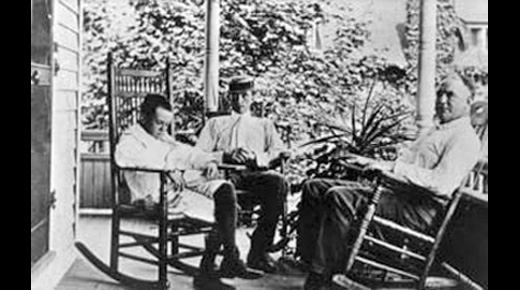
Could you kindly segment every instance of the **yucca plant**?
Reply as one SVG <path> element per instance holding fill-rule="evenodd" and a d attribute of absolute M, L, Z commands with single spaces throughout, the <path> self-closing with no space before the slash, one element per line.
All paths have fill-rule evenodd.
<path fill-rule="evenodd" d="M 314 148 L 306 155 L 309 159 L 314 160 L 314 166 L 306 172 L 308 177 L 350 178 L 355 176 L 339 165 L 338 160 L 349 153 L 380 159 L 391 160 L 396 157 L 396 145 L 410 139 L 402 131 L 403 122 L 411 116 L 411 112 L 401 106 L 396 106 L 387 99 L 383 98 L 374 99 L 374 89 L 376 84 L 375 82 L 370 86 L 368 97 L 362 102 L 354 102 L 348 107 L 350 111 L 342 110 L 333 121 L 327 121 L 321 124 L 329 134 L 323 137 L 306 143 L 301 146 L 308 146 Z"/>

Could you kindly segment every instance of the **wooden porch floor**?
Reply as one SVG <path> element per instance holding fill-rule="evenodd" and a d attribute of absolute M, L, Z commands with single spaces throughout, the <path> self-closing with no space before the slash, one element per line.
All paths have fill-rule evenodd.
<path fill-rule="evenodd" d="M 128 290 L 132 289 L 122 285 L 103 274 L 78 253 L 78 257 L 55 290 Z M 108 262 L 109 252 L 110 222 L 109 217 L 81 217 L 78 224 L 78 240 L 84 243 L 99 257 Z M 252 281 L 239 279 L 231 280 L 226 280 L 241 290 L 302 290 L 306 274 L 285 268 L 285 272 L 277 275 L 267 275 L 261 279 Z M 124 272 L 143 279 L 155 279 L 157 274 L 156 269 L 151 266 L 121 259 L 121 267 Z M 169 276 L 172 290 L 194 290 L 192 277 L 186 275 L 170 267 Z M 246 233 L 252 229 L 239 229 L 237 237 L 240 251 L 244 261 L 249 247 L 249 240 Z M 152 231 L 151 225 L 135 222 L 126 222 L 122 225 L 127 229 L 137 229 L 143 232 Z M 203 246 L 203 237 L 193 237 L 188 243 Z M 197 266 L 200 259 L 193 259 L 190 263 Z M 450 290 L 461 290 L 457 287 L 451 287 Z M 377 289 L 381 290 L 397 290 L 395 289 Z M 276 260 L 279 256 L 274 255 Z M 219 290 L 217 289 L 206 289 L 210 290 Z"/>
<path fill-rule="evenodd" d="M 123 290 L 130 289 L 109 278 L 99 271 L 87 261 L 79 253 L 78 258 L 58 285 L 57 290 Z M 83 242 L 97 255 L 106 262 L 109 256 L 109 241 L 110 225 L 109 218 L 105 217 L 81 217 L 78 227 L 78 240 Z M 304 278 L 303 273 L 292 272 L 281 275 L 268 275 L 261 279 L 253 281 L 242 280 L 240 279 L 228 280 L 239 289 L 244 290 L 258 290 L 262 289 L 283 290 L 299 290 L 303 288 Z M 126 262 L 123 258 L 121 267 L 124 271 L 145 279 L 154 279 L 156 274 L 154 267 L 140 263 Z M 180 290 L 193 290 L 192 282 L 193 278 L 170 268 L 169 273 L 169 279 L 172 285 L 171 289 Z M 238 234 L 239 246 L 243 259 L 247 255 L 247 251 L 249 247 L 249 243 L 246 233 L 249 229 L 241 229 Z M 126 227 L 137 227 L 145 232 L 151 230 L 147 225 L 135 223 L 127 223 Z M 194 237 L 192 242 L 198 245 L 202 245 L 203 241 L 201 237 Z M 194 259 L 189 263 L 197 264 L 199 259 Z"/>

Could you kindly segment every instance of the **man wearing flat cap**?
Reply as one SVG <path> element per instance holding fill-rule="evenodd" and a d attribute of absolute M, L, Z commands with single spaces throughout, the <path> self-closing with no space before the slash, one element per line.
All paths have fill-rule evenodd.
<path fill-rule="evenodd" d="M 278 158 L 285 149 L 272 121 L 268 119 L 251 116 L 251 106 L 253 99 L 254 80 L 249 77 L 235 77 L 230 81 L 229 92 L 233 113 L 228 116 L 215 117 L 210 119 L 202 131 L 197 144 L 198 148 L 208 152 L 220 152 L 224 163 L 239 164 L 247 165 L 248 170 L 231 177 L 237 188 L 251 191 L 255 200 L 262 208 L 257 228 L 253 234 L 251 248 L 248 255 L 247 262 L 250 268 L 261 270 L 267 273 L 272 273 L 276 271 L 274 263 L 267 253 L 268 248 L 272 245 L 276 229 L 277 222 L 283 210 L 283 202 L 286 196 L 288 188 L 284 177 L 277 172 L 265 170 L 271 162 Z"/>

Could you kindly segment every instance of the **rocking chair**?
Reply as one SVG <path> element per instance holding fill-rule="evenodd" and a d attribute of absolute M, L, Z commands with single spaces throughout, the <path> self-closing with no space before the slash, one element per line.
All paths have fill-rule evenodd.
<path fill-rule="evenodd" d="M 475 176 L 481 175 L 482 166 L 478 165 L 453 194 L 444 211 L 439 213 L 433 230 L 427 233 L 419 232 L 400 225 L 394 222 L 375 215 L 376 210 L 382 193 L 381 187 L 390 183 L 394 185 L 398 183 L 399 187 L 410 186 L 393 176 L 377 174 L 373 180 L 374 188 L 373 194 L 359 223 L 357 236 L 351 249 L 346 268 L 344 274 L 335 275 L 333 279 L 335 285 L 343 289 L 368 289 L 365 285 L 372 287 L 412 288 L 421 290 L 435 288 L 436 284 L 447 288 L 449 280 L 432 278 L 430 275 L 435 266 L 470 289 L 475 290 L 482 290 L 483 288 L 464 274 L 445 262 L 436 261 L 438 251 L 449 223 L 456 210 L 462 197 L 468 195 L 479 196 L 484 194 L 476 192 L 473 182 Z"/>
<path fill-rule="evenodd" d="M 168 212 L 168 204 L 164 188 L 169 176 L 167 171 L 142 168 L 121 168 L 116 164 L 114 154 L 116 144 L 123 131 L 136 123 L 139 117 L 139 106 L 147 94 L 151 93 L 164 94 L 172 103 L 170 67 L 168 63 L 166 71 L 154 71 L 122 69 L 115 66 L 111 55 L 109 55 L 108 68 L 109 92 L 107 100 L 110 116 L 109 136 L 111 149 L 112 217 L 110 264 L 108 265 L 98 258 L 81 242 L 76 243 L 77 248 L 91 263 L 108 276 L 126 285 L 143 289 L 169 289 L 167 274 L 168 265 L 193 276 L 198 269 L 186 263 L 184 259 L 202 256 L 205 249 L 191 245 L 181 243 L 179 238 L 193 235 L 208 234 L 215 230 L 213 221 L 190 217 L 183 214 L 173 214 Z M 124 200 L 125 187 L 122 170 L 156 173 L 161 182 L 161 192 L 159 205 L 151 209 L 131 204 Z M 143 280 L 121 273 L 119 264 L 121 258 L 125 258 L 135 261 L 154 265 L 158 267 L 158 280 Z M 122 229 L 122 223 L 123 219 L 145 219 L 158 227 L 157 235 L 146 234 Z M 135 247 L 144 249 L 154 258 L 139 256 L 122 250 Z M 132 242 L 123 242 L 121 236 L 132 238 Z"/>

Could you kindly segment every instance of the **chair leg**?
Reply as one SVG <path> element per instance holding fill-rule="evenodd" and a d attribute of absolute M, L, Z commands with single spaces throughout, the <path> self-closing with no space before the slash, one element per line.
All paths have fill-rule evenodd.
<path fill-rule="evenodd" d="M 358 235 L 354 243 L 350 254 L 347 262 L 346 271 L 347 274 L 351 269 L 354 264 L 356 256 L 357 256 L 360 250 L 366 234 L 370 223 L 375 214 L 377 206 L 379 202 L 382 192 L 379 185 L 377 185 L 367 208 L 367 211 L 361 223 Z"/>
<path fill-rule="evenodd" d="M 173 255 L 177 255 L 179 252 L 179 236 L 175 235 L 176 236 L 170 237 L 170 254 Z M 179 229 L 179 227 L 175 224 L 171 226 L 171 232 L 174 233 L 178 231 Z"/>
<path fill-rule="evenodd" d="M 282 241 L 286 241 L 288 238 L 288 206 L 287 199 L 286 197 L 283 204 L 282 221 L 282 230 L 281 235 Z M 282 249 L 282 255 L 281 253 L 282 258 L 286 258 L 287 256 L 287 246 L 284 246 Z"/>
<path fill-rule="evenodd" d="M 119 253 L 120 235 L 121 217 L 120 219 L 118 208 L 113 208 L 112 222 L 111 241 L 110 262 L 110 266 L 114 271 L 118 271 L 119 267 Z"/>
<path fill-rule="evenodd" d="M 167 229 L 166 224 L 161 224 L 164 222 L 161 222 L 161 223 L 159 231 L 160 231 L 159 236 L 159 254 L 160 252 L 159 261 L 159 283 L 166 289 L 168 288 L 167 271 L 168 264 L 167 261 L 167 254 L 168 256 L 167 247 Z"/>
<path fill-rule="evenodd" d="M 164 289 L 168 289 L 167 269 L 168 267 L 168 208 L 166 192 L 164 186 L 166 183 L 166 176 L 162 173 L 160 177 L 161 181 L 161 186 L 160 190 L 161 194 L 160 199 L 160 205 L 161 211 L 159 223 L 159 255 L 158 259 L 159 269 L 159 282 Z"/>

